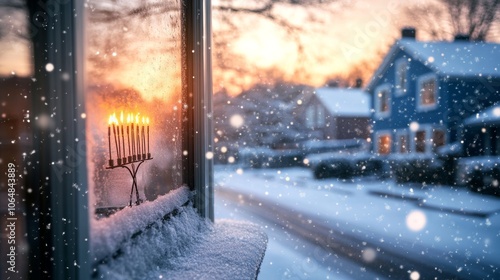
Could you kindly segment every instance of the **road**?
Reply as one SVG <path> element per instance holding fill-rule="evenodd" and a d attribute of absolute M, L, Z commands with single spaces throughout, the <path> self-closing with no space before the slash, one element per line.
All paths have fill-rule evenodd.
<path fill-rule="evenodd" d="M 260 278 L 265 279 L 436 279 L 466 279 L 450 271 L 442 271 L 436 268 L 436 264 L 430 263 L 418 255 L 411 258 L 399 249 L 381 248 L 365 238 L 361 239 L 354 234 L 346 232 L 314 216 L 309 216 L 259 197 L 239 193 L 233 189 L 219 186 L 216 190 L 216 217 L 223 217 L 241 219 L 245 219 L 261 225 L 269 235 L 270 243 L 262 267 Z M 283 247 L 298 257 L 289 257 L 293 263 L 281 263 L 280 267 L 276 267 L 274 259 L 286 258 L 287 251 Z"/>
<path fill-rule="evenodd" d="M 259 225 L 267 233 L 269 241 L 265 257 L 262 263 L 258 279 L 346 279 L 386 279 L 375 273 L 368 271 L 357 263 L 347 258 L 341 256 L 324 247 L 319 242 L 311 241 L 312 235 L 304 237 L 304 232 L 299 233 L 296 229 L 305 228 L 293 226 L 284 219 L 284 213 L 272 215 L 268 215 L 269 209 L 255 200 L 236 193 L 230 190 L 218 187 L 215 192 L 215 213 L 216 219 L 232 219 L 249 221 Z M 300 224 L 305 221 L 301 218 Z"/>

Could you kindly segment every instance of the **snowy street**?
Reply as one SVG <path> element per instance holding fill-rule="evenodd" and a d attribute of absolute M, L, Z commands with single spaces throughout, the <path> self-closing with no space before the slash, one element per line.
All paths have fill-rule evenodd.
<path fill-rule="evenodd" d="M 384 181 L 374 178 L 366 178 L 342 181 L 336 179 L 314 180 L 310 170 L 304 168 L 243 170 L 232 167 L 217 166 L 215 172 L 216 219 L 223 218 L 242 219 L 254 222 L 265 228 L 270 241 L 261 269 L 260 279 L 282 278 L 301 279 L 358 279 L 362 278 L 425 279 L 437 277 L 441 279 L 499 278 L 499 253 L 493 250 L 498 247 L 500 199 L 494 197 L 475 194 L 465 189 L 452 189 L 447 186 L 422 188 L 418 185 L 398 185 L 390 180 Z"/>

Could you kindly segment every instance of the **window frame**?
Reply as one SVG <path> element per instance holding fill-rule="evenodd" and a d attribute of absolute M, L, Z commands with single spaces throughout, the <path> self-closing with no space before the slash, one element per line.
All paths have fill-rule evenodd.
<path fill-rule="evenodd" d="M 374 103 L 375 107 L 375 117 L 380 118 L 385 118 L 390 116 L 391 115 L 392 107 L 391 88 L 390 84 L 383 84 L 375 89 Z M 379 92 L 383 92 L 386 91 L 387 93 L 387 111 L 381 111 L 381 104 L 382 106 L 381 98 L 383 97 L 379 96 Z"/>
<path fill-rule="evenodd" d="M 415 99 L 417 103 L 417 111 L 425 112 L 426 111 L 430 111 L 436 109 L 438 106 L 439 93 L 438 90 L 439 88 L 437 75 L 433 73 L 429 73 L 421 76 L 418 78 L 417 85 L 416 97 Z M 423 101 L 421 91 L 422 93 L 424 83 L 428 82 L 433 80 L 434 84 L 434 103 L 428 104 L 424 104 Z"/>

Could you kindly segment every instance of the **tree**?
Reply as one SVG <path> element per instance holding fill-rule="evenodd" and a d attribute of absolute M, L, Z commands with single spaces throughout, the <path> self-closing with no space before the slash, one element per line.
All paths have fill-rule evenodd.
<path fill-rule="evenodd" d="M 257 0 L 253 1 L 231 0 L 220 0 L 213 3 L 212 8 L 213 38 L 212 42 L 213 58 L 213 76 L 216 87 L 228 87 L 223 81 L 229 81 L 234 87 L 229 89 L 234 93 L 258 83 L 264 83 L 271 79 L 286 78 L 301 78 L 304 82 L 308 77 L 307 66 L 320 60 L 315 53 L 305 51 L 308 39 L 304 34 L 313 32 L 324 33 L 321 23 L 328 19 L 335 10 L 338 0 Z M 293 68 L 284 69 L 276 65 L 266 66 L 259 66 L 253 61 L 249 61 L 245 54 L 239 53 L 233 47 L 236 42 L 254 29 L 258 25 L 266 25 L 275 37 L 281 37 L 288 47 L 293 46 L 297 54 Z M 90 22 L 99 22 L 114 26 L 118 29 L 137 19 L 143 21 L 158 15 L 167 15 L 178 10 L 177 4 L 166 4 L 160 1 L 150 0 L 133 4 L 123 1 L 110 0 L 106 1 L 90 1 Z M 102 45 L 109 43 L 103 41 L 116 40 L 102 36 L 95 36 L 90 39 Z M 124 43 L 119 46 L 126 48 L 128 44 Z M 308 23 L 306 28 L 303 23 L 305 19 Z M 95 56 L 91 59 L 100 59 Z M 99 28 L 100 33 L 104 28 Z M 112 29 L 107 28 L 109 33 Z"/>
<path fill-rule="evenodd" d="M 500 0 L 437 0 L 428 4 L 411 6 L 406 11 L 415 26 L 419 26 L 419 32 L 421 32 L 430 39 L 441 40 L 449 40 L 458 35 L 466 35 L 472 40 L 478 41 L 491 40 L 500 40 Z"/>
<path fill-rule="evenodd" d="M 306 86 L 290 84 L 283 82 L 278 82 L 273 85 L 265 85 L 261 84 L 257 85 L 235 97 L 231 98 L 224 92 L 215 94 L 214 99 L 214 124 L 215 134 L 218 139 L 219 145 L 223 145 L 229 148 L 252 147 L 268 147 L 273 148 L 280 144 L 287 143 L 296 143 L 303 140 L 304 134 L 302 133 L 304 129 L 296 118 L 294 109 L 297 105 L 296 100 L 308 92 L 312 92 L 312 88 Z M 244 121 L 239 125 L 235 126 L 230 120 L 235 116 L 239 117 Z"/>

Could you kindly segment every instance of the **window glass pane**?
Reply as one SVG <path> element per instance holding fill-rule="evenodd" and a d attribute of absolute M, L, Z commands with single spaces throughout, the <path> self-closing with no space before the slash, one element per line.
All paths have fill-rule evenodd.
<path fill-rule="evenodd" d="M 391 136 L 389 135 L 380 135 L 378 139 L 378 153 L 383 155 L 388 154 L 391 152 Z"/>
<path fill-rule="evenodd" d="M 437 148 L 442 146 L 445 145 L 445 132 L 442 130 L 434 130 L 433 133 L 433 140 L 432 138 L 433 144 L 433 150 L 435 151 Z"/>
<path fill-rule="evenodd" d="M 390 92 L 386 90 L 381 90 L 378 95 L 379 101 L 379 112 L 389 112 L 390 109 L 389 104 Z"/>
<path fill-rule="evenodd" d="M 415 146 L 416 152 L 421 153 L 425 153 L 426 151 L 426 132 L 424 131 L 418 131 L 416 132 L 415 141 Z"/>
<path fill-rule="evenodd" d="M 399 138 L 399 153 L 407 153 L 408 151 L 408 136 L 406 135 L 400 135 Z"/>
<path fill-rule="evenodd" d="M 407 72 L 407 64 L 403 61 L 398 64 L 396 79 L 397 79 L 397 86 L 396 86 L 399 91 L 400 92 L 404 93 L 406 92 Z"/>
<path fill-rule="evenodd" d="M 31 47 L 31 39 L 29 31 L 29 13 L 24 3 L 20 2 L 15 4 L 0 1 L 0 204 L 0 226 L 1 230 L 0 241 L 0 270 L 2 278 L 27 279 L 28 269 L 28 255 L 27 224 L 28 220 L 26 208 L 27 194 L 34 187 L 29 185 L 24 172 L 29 167 L 30 161 L 26 159 L 33 149 L 32 129 L 30 119 L 31 98 L 32 76 L 33 63 L 30 51 Z M 14 269 L 18 273 L 11 273 L 10 269 Z"/>
<path fill-rule="evenodd" d="M 316 124 L 318 128 L 321 128 L 325 126 L 325 111 L 323 107 L 322 106 L 318 106 L 317 117 L 317 124 Z"/>
<path fill-rule="evenodd" d="M 111 207 L 122 207 L 129 204 L 132 181 L 130 174 L 125 168 L 106 169 L 112 163 L 115 167 L 119 165 L 136 166 L 146 157 L 137 173 L 138 189 L 140 200 L 151 200 L 181 185 L 181 158 L 182 154 L 181 139 L 181 36 L 180 2 L 176 1 L 87 1 L 87 22 L 85 28 L 87 43 L 87 84 L 86 88 L 87 108 L 87 128 L 89 179 L 93 192 L 94 204 L 97 209 Z M 134 190 L 133 204 L 138 199 Z"/>
<path fill-rule="evenodd" d="M 435 96 L 435 80 L 431 79 L 433 80 L 429 80 L 422 83 L 421 96 L 421 104 L 424 105 L 431 105 L 435 104 L 436 101 Z"/>

